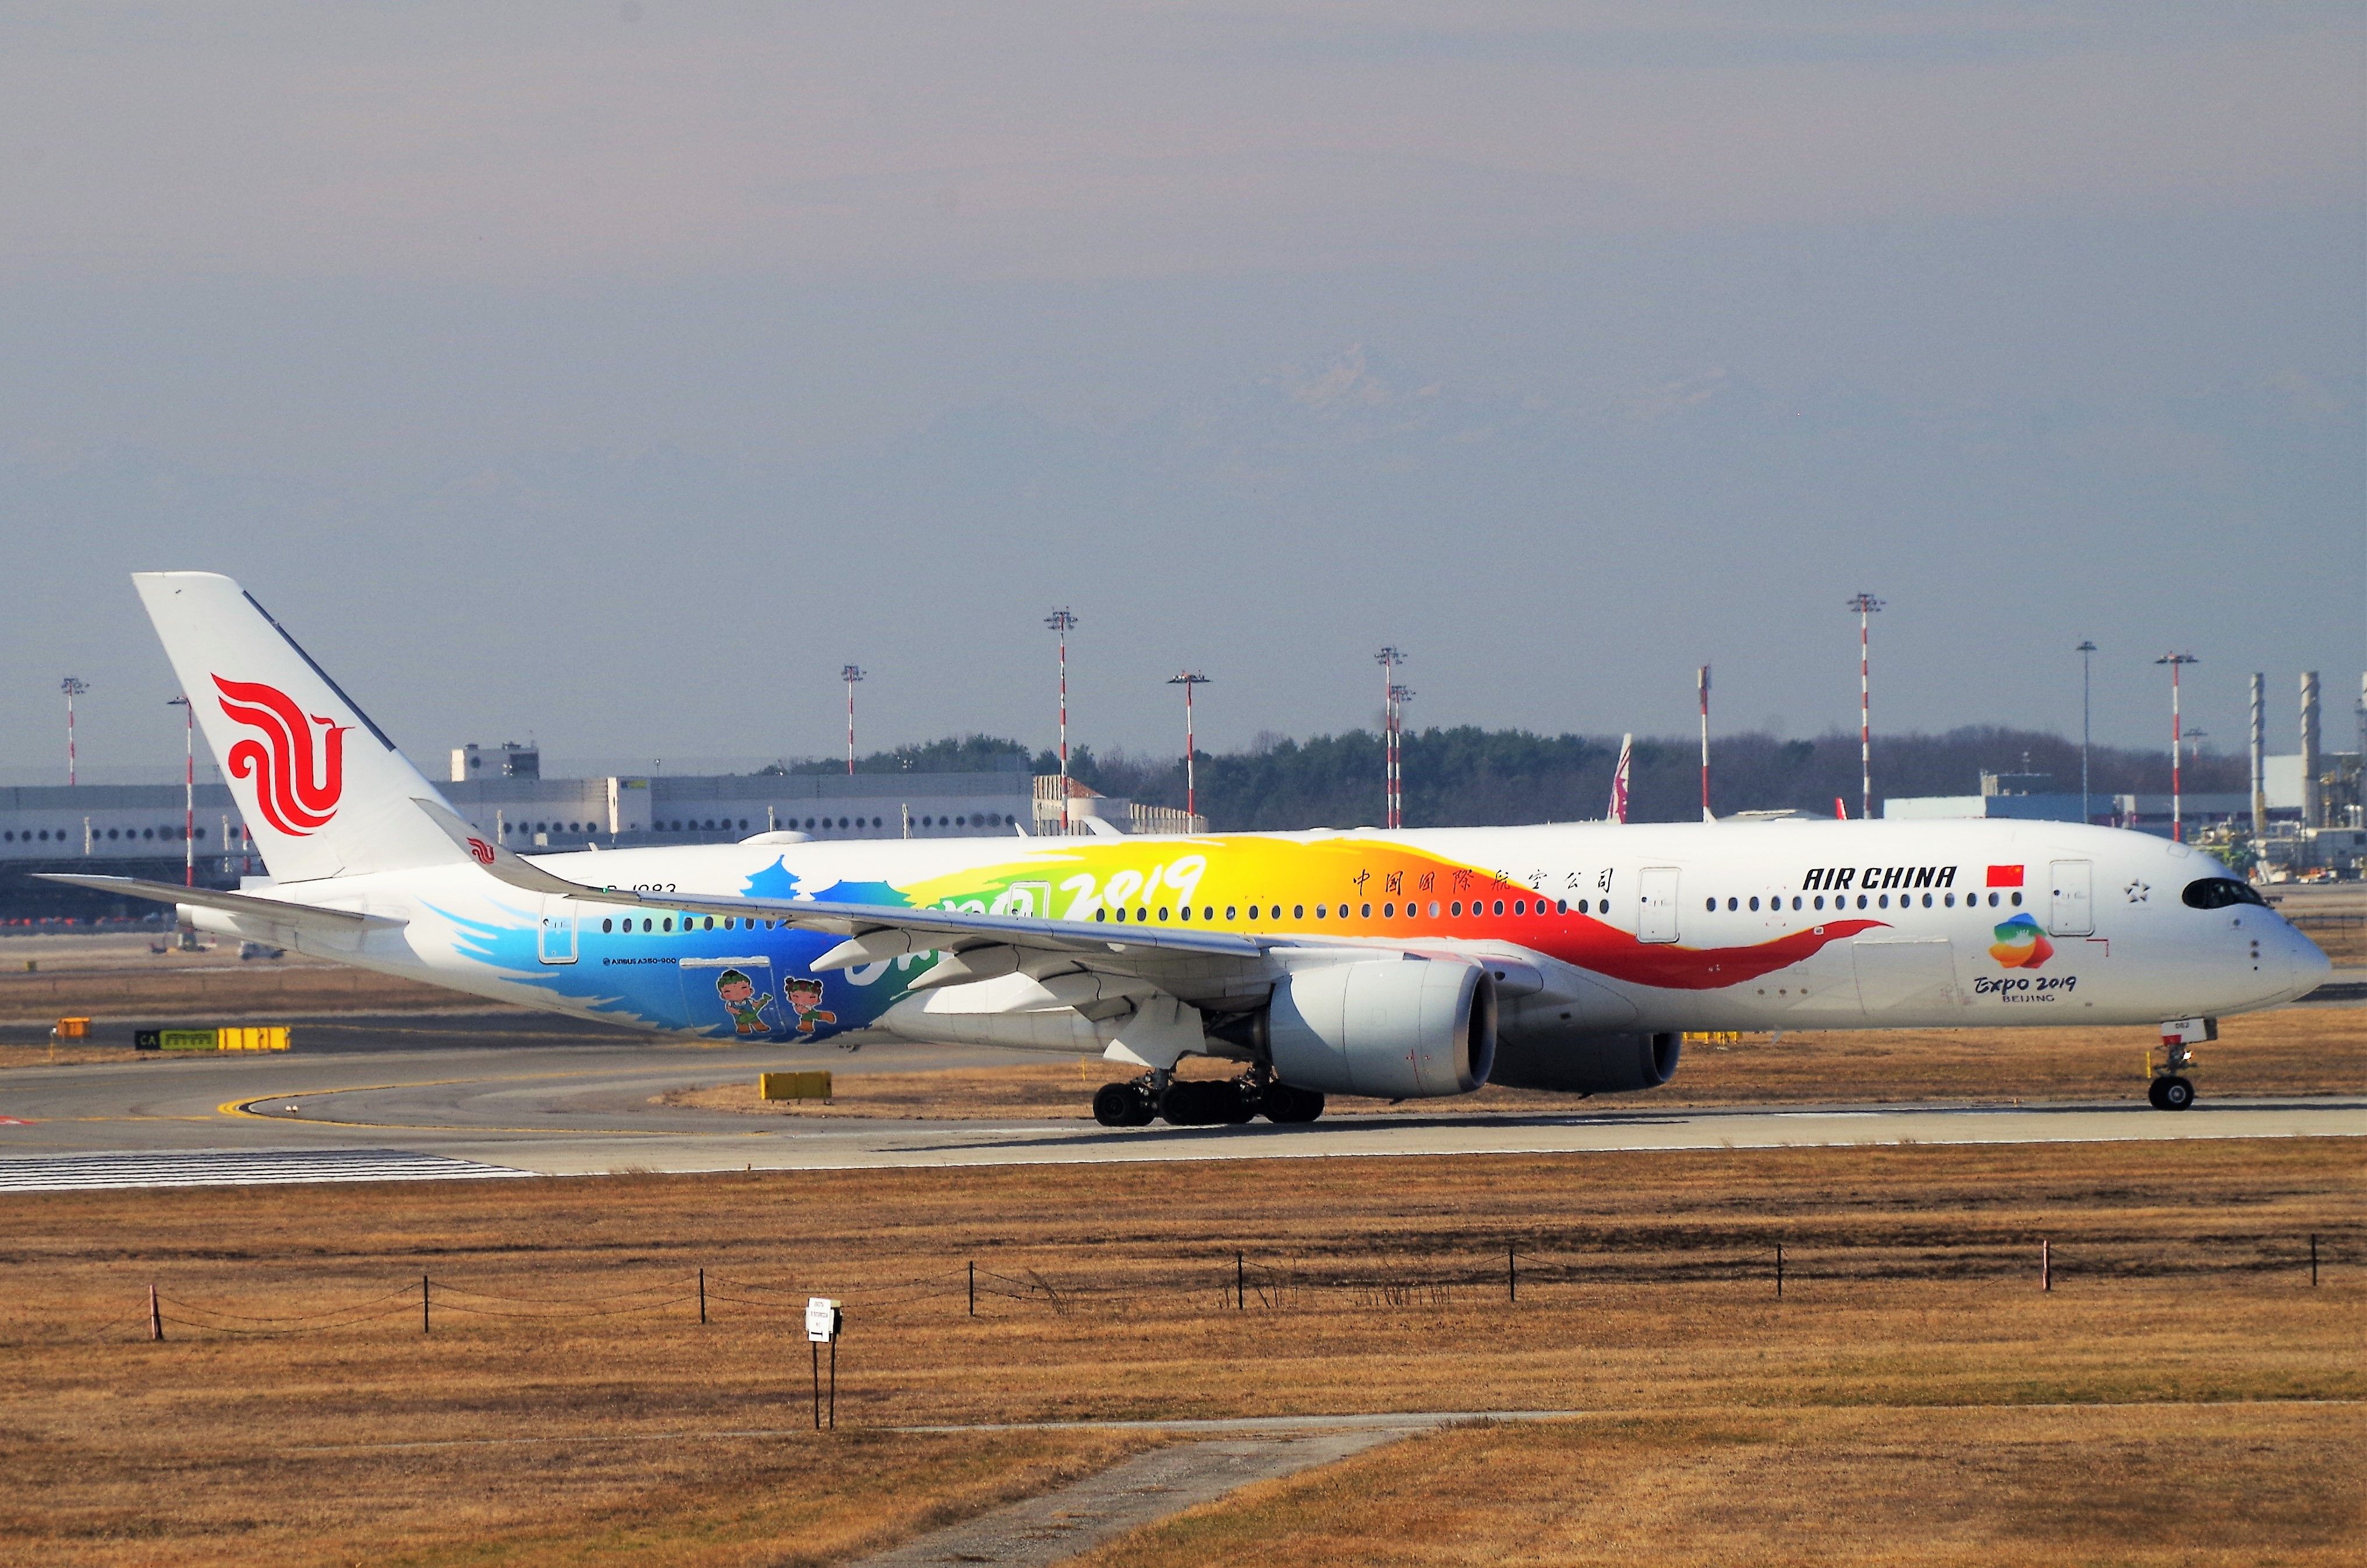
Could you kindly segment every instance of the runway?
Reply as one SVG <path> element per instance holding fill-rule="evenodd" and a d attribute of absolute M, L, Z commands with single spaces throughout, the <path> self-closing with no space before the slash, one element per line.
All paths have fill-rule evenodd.
<path fill-rule="evenodd" d="M 1585 1154 L 1609 1151 L 2367 1135 L 2367 1096 L 2203 1100 L 2186 1113 L 2157 1112 L 2139 1101 L 2029 1104 L 1657 1108 L 1648 1095 L 1605 1100 L 1581 1112 L 1459 1114 L 1438 1111 L 1328 1116 L 1314 1125 L 1108 1129 L 1080 1120 L 915 1121 L 747 1116 L 651 1103 L 668 1089 L 751 1080 L 759 1070 L 823 1066 L 841 1075 L 1010 1064 L 1010 1054 L 959 1047 L 886 1046 L 848 1054 L 555 1039 L 546 1043 L 404 1048 L 391 1032 L 362 1049 L 10 1070 L 0 1083 L 0 1191 L 138 1185 L 758 1169 L 824 1169 L 1307 1157 Z"/>

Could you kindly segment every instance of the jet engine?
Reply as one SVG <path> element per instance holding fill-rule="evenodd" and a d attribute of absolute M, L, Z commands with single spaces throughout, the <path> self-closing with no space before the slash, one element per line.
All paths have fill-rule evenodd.
<path fill-rule="evenodd" d="M 1355 961 L 1292 972 L 1275 986 L 1269 1007 L 1255 1017 L 1255 1043 L 1266 1052 L 1277 1077 L 1285 1084 L 1310 1090 L 1394 1099 L 1439 1097 L 1469 1092 L 1488 1082 L 1497 1043 L 1496 983 L 1478 964 L 1450 960 Z"/>
<path fill-rule="evenodd" d="M 1678 1066 L 1682 1037 L 1677 1032 L 1652 1033 L 1523 1033 L 1500 1039 L 1489 1081 L 1508 1087 L 1588 1094 L 1626 1092 L 1659 1087 L 1672 1077 Z"/>

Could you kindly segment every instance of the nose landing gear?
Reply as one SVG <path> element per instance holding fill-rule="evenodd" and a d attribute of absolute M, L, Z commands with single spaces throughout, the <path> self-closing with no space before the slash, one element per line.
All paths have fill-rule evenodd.
<path fill-rule="evenodd" d="M 2187 1075 L 2194 1066 L 2191 1045 L 2216 1038 L 2216 1019 L 2189 1018 L 2165 1021 L 2161 1026 L 2162 1054 L 2157 1063 L 2148 1052 L 2149 1080 L 2147 1090 L 2148 1103 L 2157 1110 L 2183 1111 L 2194 1104 L 2195 1088 Z"/>

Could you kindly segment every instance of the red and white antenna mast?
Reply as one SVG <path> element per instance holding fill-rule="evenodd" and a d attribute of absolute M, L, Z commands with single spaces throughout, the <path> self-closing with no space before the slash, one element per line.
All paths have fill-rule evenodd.
<path fill-rule="evenodd" d="M 1181 684 L 1184 690 L 1186 712 L 1186 742 L 1187 818 L 1196 818 L 1195 768 L 1195 743 L 1193 694 L 1196 684 L 1209 683 L 1209 678 L 1195 671 L 1185 671 L 1170 679 L 1168 684 Z"/>
<path fill-rule="evenodd" d="M 1413 694 L 1398 684 L 1394 671 L 1408 657 L 1392 644 L 1382 649 L 1374 656 L 1384 671 L 1384 697 L 1385 826 L 1392 830 L 1402 827 L 1401 785 L 1400 703 Z"/>
<path fill-rule="evenodd" d="M 2155 660 L 2157 665 L 2168 665 L 2170 671 L 2172 686 L 2173 742 L 2171 754 L 2172 771 L 2172 840 L 2182 842 L 2182 776 L 2180 763 L 2183 741 L 2180 709 L 2180 674 L 2183 666 L 2200 661 L 2198 657 L 2184 652 L 2171 652 Z"/>
<path fill-rule="evenodd" d="M 1708 728 L 1709 698 L 1711 681 L 1711 666 L 1705 664 L 1697 668 L 1697 685 L 1700 711 L 1701 751 L 1701 803 L 1703 821 L 1715 820 L 1711 808 Z"/>
<path fill-rule="evenodd" d="M 1069 750 L 1067 739 L 1068 691 L 1066 670 L 1066 642 L 1068 634 L 1079 624 L 1079 618 L 1063 606 L 1047 617 L 1044 624 L 1056 631 L 1059 640 L 1059 745 L 1061 831 L 1065 836 L 1070 829 L 1070 814 L 1069 775 Z"/>
<path fill-rule="evenodd" d="M 1870 615 L 1884 608 L 1884 602 L 1871 594 L 1862 592 L 1848 602 L 1847 607 L 1858 612 L 1861 622 L 1861 689 L 1862 819 L 1871 818 L 1870 668 Z"/>
<path fill-rule="evenodd" d="M 855 685 L 866 679 L 866 671 L 856 665 L 849 663 L 842 668 L 842 679 L 845 685 L 846 696 L 846 772 L 851 777 L 855 772 Z"/>
<path fill-rule="evenodd" d="M 74 699 L 90 689 L 88 682 L 77 677 L 68 676 L 62 681 L 60 689 L 65 700 L 68 773 L 68 782 L 71 786 L 77 783 L 77 771 Z"/>

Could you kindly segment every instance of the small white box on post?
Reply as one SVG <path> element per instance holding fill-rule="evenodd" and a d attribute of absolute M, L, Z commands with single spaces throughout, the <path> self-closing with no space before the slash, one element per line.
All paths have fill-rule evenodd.
<path fill-rule="evenodd" d="M 835 1429 L 835 1345 L 844 1325 L 844 1314 L 837 1299 L 810 1297 L 806 1310 L 805 1325 L 812 1358 L 814 1425 L 821 1431 L 824 1424 L 821 1382 L 821 1346 L 830 1346 L 830 1387 L 828 1426 Z"/>

